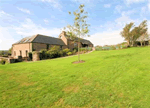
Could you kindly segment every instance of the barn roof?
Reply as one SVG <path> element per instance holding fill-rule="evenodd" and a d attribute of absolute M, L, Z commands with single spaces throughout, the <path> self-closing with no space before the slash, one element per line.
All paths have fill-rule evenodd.
<path fill-rule="evenodd" d="M 55 45 L 65 45 L 65 44 L 61 39 L 52 37 L 39 34 L 36 35 L 28 37 L 26 37 L 15 43 L 13 44 L 17 44 L 30 43 L 41 43 Z"/>

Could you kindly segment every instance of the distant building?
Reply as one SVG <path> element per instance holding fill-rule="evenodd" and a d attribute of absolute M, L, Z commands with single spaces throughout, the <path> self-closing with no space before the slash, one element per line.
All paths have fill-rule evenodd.
<path fill-rule="evenodd" d="M 60 46 L 61 49 L 70 48 L 68 49 L 72 50 L 76 47 L 78 47 L 78 38 L 77 38 L 74 40 L 72 40 L 68 38 L 67 37 L 66 33 L 63 31 L 59 36 L 59 38 L 56 38 L 52 37 L 39 34 L 29 37 L 26 37 L 17 42 L 12 45 L 12 57 L 16 57 L 20 56 L 24 57 L 28 57 L 28 53 L 31 52 L 36 51 L 40 51 L 42 49 L 47 49 L 47 50 L 56 45 L 56 46 Z M 79 45 L 80 43 L 80 47 L 93 47 L 93 45 L 90 41 L 85 39 L 81 39 Z"/>

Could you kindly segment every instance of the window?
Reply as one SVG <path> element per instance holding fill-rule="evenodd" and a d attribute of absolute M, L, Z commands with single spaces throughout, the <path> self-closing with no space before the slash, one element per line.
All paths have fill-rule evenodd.
<path fill-rule="evenodd" d="M 28 51 L 26 49 L 26 58 L 28 55 Z"/>
<path fill-rule="evenodd" d="M 22 56 L 22 51 L 20 51 L 20 56 Z"/>
<path fill-rule="evenodd" d="M 49 44 L 47 44 L 47 50 L 49 50 Z"/>

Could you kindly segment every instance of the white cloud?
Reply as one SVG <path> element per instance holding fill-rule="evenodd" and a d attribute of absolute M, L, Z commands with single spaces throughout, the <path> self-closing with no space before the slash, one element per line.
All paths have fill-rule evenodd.
<path fill-rule="evenodd" d="M 40 1 L 50 3 L 51 6 L 60 10 L 61 10 L 62 6 L 59 2 L 58 0 L 42 0 Z"/>
<path fill-rule="evenodd" d="M 45 19 L 44 20 L 45 24 L 48 24 L 49 22 L 49 20 Z"/>
<path fill-rule="evenodd" d="M 27 18 L 24 22 L 21 22 L 19 26 L 13 26 L 12 28 L 10 27 L 1 27 L 0 25 L 0 50 L 6 50 L 10 48 L 12 44 L 18 41 L 23 37 L 32 36 L 32 35 L 41 34 L 54 37 L 58 37 L 61 32 L 61 28 L 47 28 L 43 27 L 40 25 L 34 23 L 31 19 Z"/>
<path fill-rule="evenodd" d="M 150 2 L 149 0 L 148 6 L 149 12 L 150 10 Z"/>
<path fill-rule="evenodd" d="M 137 11 L 133 9 L 134 10 L 122 11 L 121 14 L 123 16 L 129 16 L 137 12 Z"/>
<path fill-rule="evenodd" d="M 128 5 L 135 3 L 139 3 L 147 1 L 148 0 L 125 0 L 125 3 Z"/>
<path fill-rule="evenodd" d="M 58 37 L 58 36 L 61 32 L 61 28 L 51 28 L 53 29 L 45 28 L 43 27 L 34 23 L 31 19 L 27 18 L 24 22 L 19 25 L 21 26 L 15 27 L 14 26 L 14 30 L 15 30 L 17 34 L 21 35 L 25 36 L 24 37 L 33 35 L 37 34 L 41 34 L 45 35 Z"/>
<path fill-rule="evenodd" d="M 114 45 L 119 43 L 124 42 L 124 37 L 123 39 L 120 35 L 120 31 L 122 30 L 118 30 L 114 31 L 107 31 L 100 33 L 96 33 L 87 38 L 88 39 L 93 43 L 94 43 L 94 46 L 99 45 L 103 46 L 104 45 Z"/>
<path fill-rule="evenodd" d="M 10 28 L 2 27 L 0 27 L 0 50 L 9 50 L 7 49 L 11 48 L 13 42 L 14 44 L 15 40 L 12 36 L 11 32 L 10 31 L 9 32 Z"/>
<path fill-rule="evenodd" d="M 111 4 L 104 4 L 105 9 L 106 8 L 110 8 L 111 6 Z"/>
<path fill-rule="evenodd" d="M 31 14 L 30 10 L 18 7 L 17 8 L 17 9 L 25 13 L 30 14 Z"/>
<path fill-rule="evenodd" d="M 122 7 L 121 5 L 117 5 L 115 8 L 115 11 L 113 12 L 117 13 L 121 13 Z"/>
<path fill-rule="evenodd" d="M 2 10 L 0 12 L 0 17 L 5 16 L 10 16 L 8 17 L 13 16 L 7 13 Z"/>

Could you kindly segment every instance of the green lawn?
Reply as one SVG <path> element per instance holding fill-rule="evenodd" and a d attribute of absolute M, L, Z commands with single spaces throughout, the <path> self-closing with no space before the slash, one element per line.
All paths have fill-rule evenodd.
<path fill-rule="evenodd" d="M 82 60 L 84 60 L 87 62 L 80 64 L 74 64 L 70 63 L 77 60 L 77 56 L 67 58 L 63 58 L 50 60 L 45 60 L 36 62 L 20 63 L 5 65 L 0 65 L 0 108 L 56 108 L 73 108 L 82 107 L 87 108 L 91 107 L 96 108 L 150 108 L 150 47 L 132 48 L 120 50 L 104 51 L 97 51 L 87 54 L 81 55 Z"/>

